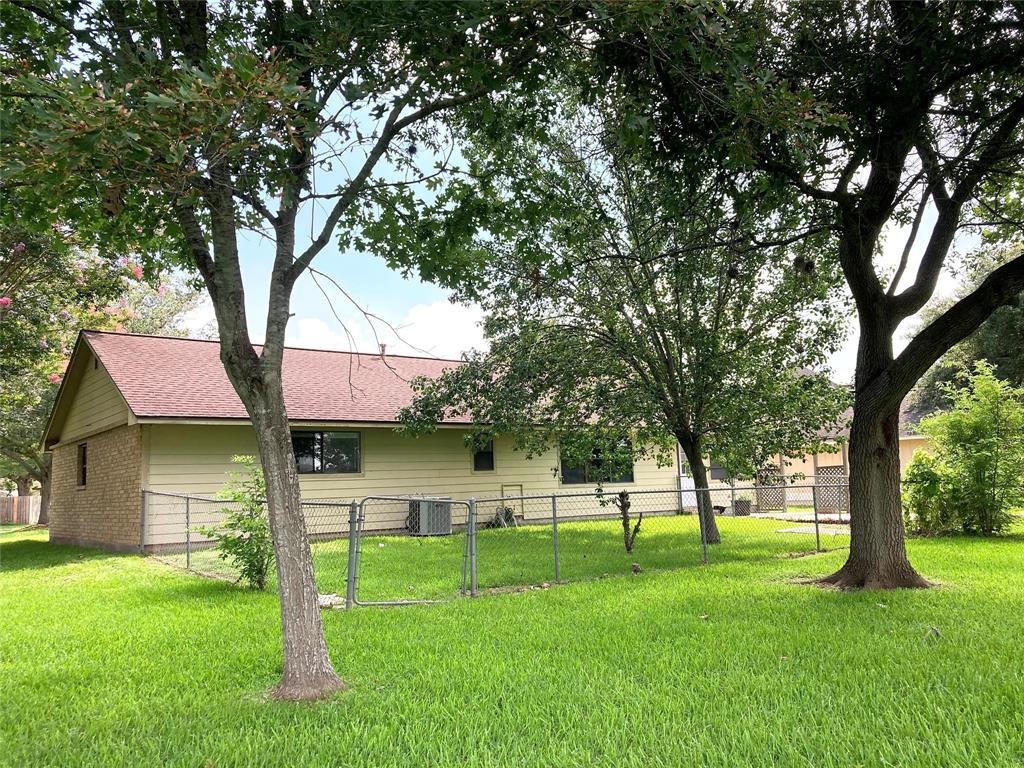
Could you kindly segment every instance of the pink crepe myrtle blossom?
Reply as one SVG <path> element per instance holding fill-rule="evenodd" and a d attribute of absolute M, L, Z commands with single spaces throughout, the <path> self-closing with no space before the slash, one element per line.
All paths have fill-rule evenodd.
<path fill-rule="evenodd" d="M 137 264 L 133 264 L 131 267 L 131 271 L 134 276 L 137 280 L 143 280 L 143 268 Z"/>
<path fill-rule="evenodd" d="M 22 253 L 26 250 L 26 246 L 24 242 L 18 242 L 14 247 L 14 252 L 18 254 Z"/>
<path fill-rule="evenodd" d="M 50 383 L 54 384 L 58 383 L 62 380 L 62 376 L 57 373 L 52 373 L 48 376 Z"/>
<path fill-rule="evenodd" d="M 12 298 L 5 296 L 0 297 L 0 307 L 6 308 L 12 306 Z"/>
<path fill-rule="evenodd" d="M 127 256 L 123 256 L 118 259 L 117 264 L 122 267 L 127 267 L 129 264 L 129 260 Z"/>

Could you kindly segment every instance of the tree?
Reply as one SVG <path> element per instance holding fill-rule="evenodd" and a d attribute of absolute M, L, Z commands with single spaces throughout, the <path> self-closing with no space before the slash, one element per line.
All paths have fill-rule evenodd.
<path fill-rule="evenodd" d="M 950 409 L 952 402 L 947 385 L 953 383 L 963 369 L 972 369 L 977 362 L 984 360 L 992 365 L 994 375 L 1014 387 L 1024 386 L 1024 349 L 1021 342 L 1024 337 L 1024 291 L 1014 301 L 1000 307 L 973 333 L 946 353 L 928 370 L 908 396 L 910 420 L 915 423 L 932 412 Z M 996 248 L 984 246 L 972 255 L 963 285 L 954 296 L 935 304 L 928 305 L 921 313 L 918 330 L 928 325 L 960 299 L 975 290 L 990 272 L 1020 254 L 1023 247 L 1019 244 Z"/>
<path fill-rule="evenodd" d="M 41 437 L 77 335 L 82 327 L 170 335 L 185 335 L 180 319 L 199 302 L 200 290 L 179 278 L 158 281 L 157 288 L 142 280 L 142 267 L 125 256 L 113 262 L 77 251 L 73 233 L 65 228 L 37 234 L 11 223 L 0 228 L 0 385 L 0 475 L 14 481 L 21 495 L 27 495 L 37 483 L 42 494 L 39 523 L 47 523 L 49 492 L 50 457 L 41 447 Z"/>
<path fill-rule="evenodd" d="M 11 153 L 11 181 L 38 191 L 24 213 L 45 219 L 56 200 L 86 201 L 75 219 L 93 226 L 105 249 L 156 233 L 156 248 L 198 271 L 210 295 L 217 319 L 222 363 L 254 426 L 264 473 L 278 570 L 284 650 L 283 678 L 274 694 L 281 698 L 317 698 L 342 687 L 326 649 L 282 388 L 281 365 L 292 288 L 343 222 L 341 241 L 351 242 L 350 218 L 382 187 L 407 188 L 418 181 L 442 184 L 454 137 L 435 120 L 446 112 L 489 95 L 509 103 L 526 96 L 548 65 L 540 56 L 559 52 L 545 42 L 553 23 L 526 9 L 490 3 L 345 3 L 272 0 L 215 7 L 201 1 L 57 6 L 26 0 L 5 3 L 5 49 L 12 52 L 10 92 L 22 95 L 14 120 L 3 126 Z M 238 252 L 240 231 L 257 227 L 274 243 L 264 344 L 258 352 L 250 342 Z M 426 278 L 454 279 L 462 266 L 446 257 L 417 264 Z"/>
<path fill-rule="evenodd" d="M 481 284 L 489 351 L 470 354 L 464 363 L 436 379 L 417 382 L 417 400 L 400 415 L 409 433 L 431 431 L 448 416 L 470 414 L 480 440 L 505 432 L 532 456 L 557 444 L 563 461 L 596 467 L 595 482 L 612 481 L 635 457 L 652 454 L 666 461 L 676 443 L 683 448 L 694 478 L 703 529 L 709 543 L 719 543 L 704 460 L 712 454 L 737 476 L 750 476 L 776 454 L 797 455 L 816 445 L 821 425 L 837 423 L 845 395 L 823 375 L 810 374 L 838 344 L 841 308 L 827 256 L 816 266 L 825 244 L 797 228 L 773 195 L 731 195 L 735 179 L 720 174 L 686 188 L 645 167 L 643 156 L 619 143 L 616 123 L 583 110 L 562 119 L 548 135 L 509 134 L 471 159 L 486 184 L 474 197 L 492 196 L 491 229 L 478 239 L 477 248 L 488 253 Z"/>
<path fill-rule="evenodd" d="M 1024 255 L 991 271 L 976 287 L 917 333 L 898 356 L 893 350 L 893 335 L 899 323 L 922 309 L 932 295 L 959 230 L 993 225 L 1003 232 L 1021 230 L 1020 207 L 1012 198 L 1020 185 L 1024 99 L 1024 10 L 1010 1 L 987 3 L 830 2 L 751 6 L 734 9 L 726 19 L 713 19 L 725 38 L 746 54 L 743 66 L 735 56 L 700 80 L 694 77 L 689 23 L 677 23 L 674 6 L 646 18 L 614 18 L 603 28 L 603 62 L 620 75 L 635 100 L 654 122 L 667 164 L 687 161 L 697 153 L 749 169 L 753 174 L 801 193 L 808 217 L 828 226 L 834 236 L 845 280 L 856 304 L 859 332 L 850 450 L 851 490 L 851 548 L 846 564 L 822 582 L 842 588 L 928 586 L 907 559 L 899 499 L 898 419 L 901 401 L 921 375 L 947 350 L 965 338 L 999 307 L 1015 301 L 1024 285 Z M 876 261 L 885 227 L 903 222 L 911 227 L 900 264 L 892 276 L 881 275 Z M 902 285 L 916 239 L 922 238 L 922 255 L 912 282 Z"/>
<path fill-rule="evenodd" d="M 904 506 L 911 525 L 920 532 L 933 533 L 955 532 L 988 535 L 1003 532 L 1012 522 L 1011 510 L 1024 504 L 1024 388 L 1014 387 L 996 377 L 992 366 L 981 360 L 970 370 L 961 370 L 962 385 L 951 383 L 944 386 L 952 405 L 951 410 L 930 416 L 921 422 L 920 430 L 932 439 L 934 456 L 918 452 L 908 467 L 904 487 Z"/>
<path fill-rule="evenodd" d="M 85 319 L 123 289 L 121 269 L 98 259 L 83 257 L 74 250 L 73 240 L 67 231 L 32 232 L 9 221 L 0 227 L 0 475 L 15 483 L 19 495 L 28 495 L 36 482 L 42 492 L 40 523 L 47 522 L 49 479 L 49 458 L 40 447 L 43 428 L 80 321 Z"/>

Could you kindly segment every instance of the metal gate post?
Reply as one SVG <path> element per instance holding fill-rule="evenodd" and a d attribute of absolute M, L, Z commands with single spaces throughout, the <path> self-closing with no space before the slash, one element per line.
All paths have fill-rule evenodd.
<path fill-rule="evenodd" d="M 815 552 L 821 552 L 820 540 L 819 517 L 817 483 L 812 486 L 812 496 L 813 512 L 815 533 L 816 547 Z"/>
<path fill-rule="evenodd" d="M 469 512 L 468 526 L 469 532 L 470 558 L 470 593 L 471 597 L 476 597 L 478 593 L 477 550 L 477 518 L 476 501 L 472 498 L 468 500 Z"/>
<path fill-rule="evenodd" d="M 556 494 L 552 494 L 551 499 L 552 523 L 552 527 L 554 554 L 554 579 L 556 583 L 561 583 L 560 572 L 560 559 L 558 529 L 557 504 Z"/>
<path fill-rule="evenodd" d="M 736 508 L 735 506 L 736 496 L 735 479 L 730 477 L 730 510 L 732 515 L 736 517 Z"/>
<path fill-rule="evenodd" d="M 358 504 L 353 500 L 349 506 L 348 566 L 346 588 L 346 609 L 351 609 L 355 606 L 356 594 L 356 580 L 358 531 Z"/>
<path fill-rule="evenodd" d="M 190 570 L 192 566 L 191 549 L 191 531 L 190 508 L 190 497 L 186 496 L 185 516 L 186 534 L 186 568 Z"/>
<path fill-rule="evenodd" d="M 703 556 L 703 564 L 708 565 L 708 546 L 705 528 L 704 509 L 707 505 L 707 500 L 702 489 L 697 489 L 698 513 L 698 517 Z"/>

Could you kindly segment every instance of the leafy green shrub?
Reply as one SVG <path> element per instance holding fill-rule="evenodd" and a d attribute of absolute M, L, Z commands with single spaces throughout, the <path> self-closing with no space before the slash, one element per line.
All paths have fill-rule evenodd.
<path fill-rule="evenodd" d="M 270 528 L 265 505 L 266 491 L 262 470 L 253 456 L 234 456 L 231 461 L 244 467 L 244 472 L 233 473 L 224 487 L 217 495 L 221 498 L 235 502 L 234 506 L 221 510 L 227 515 L 224 523 L 218 527 L 207 527 L 200 529 L 202 533 L 216 540 L 220 558 L 230 562 L 240 573 L 240 579 L 256 590 L 265 590 L 268 575 L 274 563 L 274 555 Z"/>
<path fill-rule="evenodd" d="M 905 473 L 903 484 L 903 509 L 908 529 L 917 533 L 961 533 L 989 535 L 1005 532 L 1012 520 L 1011 510 L 1024 503 L 1024 391 L 996 378 L 990 365 L 980 360 L 964 386 L 947 385 L 947 392 L 953 405 L 952 410 L 923 419 L 919 429 L 932 440 L 934 457 L 917 452 Z"/>
<path fill-rule="evenodd" d="M 958 531 L 961 527 L 956 505 L 949 503 L 952 495 L 950 472 L 933 456 L 918 449 L 906 469 L 903 481 L 903 508 L 904 518 L 908 531 L 919 534 L 929 534 Z"/>

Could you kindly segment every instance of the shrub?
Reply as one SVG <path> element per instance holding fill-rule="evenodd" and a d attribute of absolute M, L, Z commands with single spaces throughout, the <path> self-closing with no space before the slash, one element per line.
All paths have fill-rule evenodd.
<path fill-rule="evenodd" d="M 1004 532 L 1011 522 L 1011 510 L 1024 502 L 1024 391 L 996 378 L 990 365 L 980 360 L 963 386 L 947 385 L 947 392 L 953 405 L 952 410 L 923 419 L 919 429 L 932 440 L 935 456 L 916 453 L 904 476 L 903 507 L 909 530 L 920 533 L 963 533 L 989 535 Z"/>
<path fill-rule="evenodd" d="M 266 492 L 263 473 L 253 456 L 234 456 L 231 461 L 244 467 L 244 471 L 232 474 L 228 482 L 217 496 L 236 503 L 223 511 L 227 517 L 220 527 L 201 528 L 202 533 L 215 539 L 220 558 L 230 562 L 240 573 L 239 580 L 258 590 L 265 589 L 268 575 L 274 563 L 274 555 L 270 528 L 265 505 Z"/>

